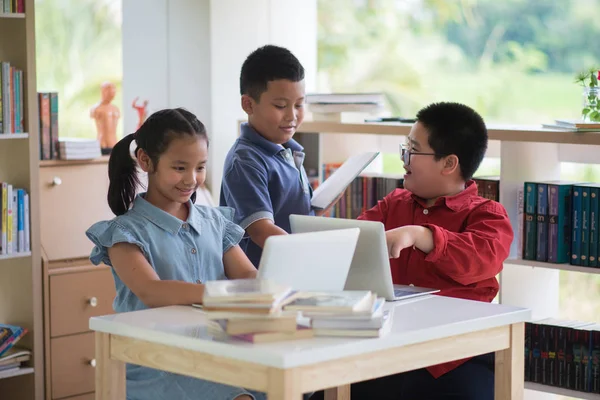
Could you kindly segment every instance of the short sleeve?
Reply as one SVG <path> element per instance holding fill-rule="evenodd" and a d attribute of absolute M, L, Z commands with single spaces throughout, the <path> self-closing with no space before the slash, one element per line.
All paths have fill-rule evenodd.
<path fill-rule="evenodd" d="M 243 161 L 238 159 L 233 162 L 224 175 L 222 185 L 222 193 L 225 204 L 220 204 L 234 208 L 236 212 L 235 222 L 245 229 L 253 223 L 261 219 L 269 219 L 274 221 L 272 205 L 268 187 L 268 175 L 265 167 L 255 162 Z"/>
<path fill-rule="evenodd" d="M 113 221 L 101 221 L 91 226 L 86 232 L 87 237 L 93 242 L 95 246 L 92 250 L 90 257 L 90 261 L 95 265 L 103 263 L 112 267 L 108 254 L 108 249 L 118 243 L 131 243 L 137 245 L 142 251 L 145 257 L 148 259 L 148 248 L 141 242 L 128 230 L 117 222 Z"/>
<path fill-rule="evenodd" d="M 222 238 L 223 254 L 227 252 L 230 248 L 238 244 L 241 240 L 244 234 L 244 230 L 239 226 L 232 221 L 234 221 L 235 209 L 228 207 L 217 207 L 216 210 L 219 211 L 222 218 L 223 227 L 222 234 Z"/>

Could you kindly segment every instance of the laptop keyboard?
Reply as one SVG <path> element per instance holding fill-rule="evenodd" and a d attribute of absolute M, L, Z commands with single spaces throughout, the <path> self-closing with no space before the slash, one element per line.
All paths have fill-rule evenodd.
<path fill-rule="evenodd" d="M 415 294 L 415 291 L 398 288 L 395 288 L 394 291 L 394 296 L 397 297 L 401 297 Z"/>

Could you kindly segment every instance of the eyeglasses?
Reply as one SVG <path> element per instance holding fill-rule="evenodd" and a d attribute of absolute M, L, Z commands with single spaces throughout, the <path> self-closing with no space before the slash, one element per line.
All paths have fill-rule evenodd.
<path fill-rule="evenodd" d="M 434 153 L 426 153 L 420 152 L 410 151 L 409 146 L 406 144 L 400 144 L 400 152 L 402 160 L 405 166 L 409 166 L 410 164 L 410 159 L 412 155 L 428 155 L 435 156 L 438 154 Z"/>

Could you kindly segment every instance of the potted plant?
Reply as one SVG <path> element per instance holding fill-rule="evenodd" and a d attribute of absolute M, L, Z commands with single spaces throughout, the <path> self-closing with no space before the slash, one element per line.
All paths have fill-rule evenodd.
<path fill-rule="evenodd" d="M 600 70 L 597 68 L 593 68 L 576 75 L 576 82 L 581 84 L 584 89 L 584 98 L 583 107 L 581 112 L 583 120 L 589 122 L 600 122 L 600 89 L 598 85 L 600 77 Z"/>

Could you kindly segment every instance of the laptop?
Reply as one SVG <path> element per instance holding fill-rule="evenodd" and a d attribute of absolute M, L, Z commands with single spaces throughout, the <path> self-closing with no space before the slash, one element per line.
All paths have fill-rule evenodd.
<path fill-rule="evenodd" d="M 380 222 L 296 215 L 290 215 L 291 230 L 295 234 L 306 232 L 337 230 L 346 228 L 360 228 L 360 234 L 348 276 L 344 286 L 344 290 L 370 290 L 389 301 L 403 300 L 438 292 L 440 290 L 407 285 L 393 285 L 384 227 Z"/>
<path fill-rule="evenodd" d="M 303 291 L 339 291 L 343 290 L 350 268 L 360 232 L 357 227 L 352 227 L 319 232 L 312 232 L 284 235 L 270 236 L 265 243 L 259 265 L 257 279 L 268 279 L 281 284 L 291 286 L 294 290 Z"/>

